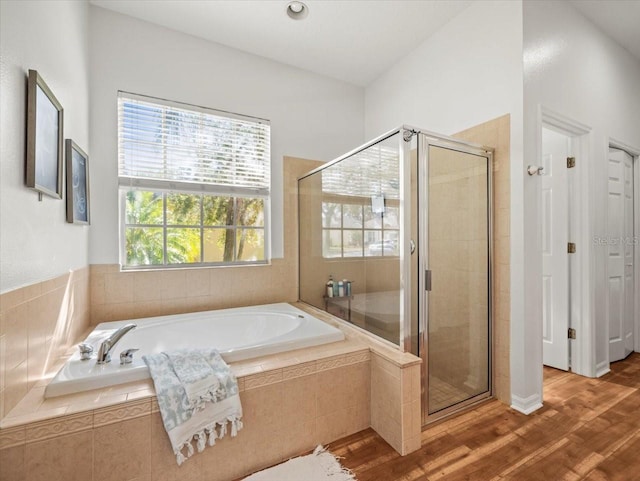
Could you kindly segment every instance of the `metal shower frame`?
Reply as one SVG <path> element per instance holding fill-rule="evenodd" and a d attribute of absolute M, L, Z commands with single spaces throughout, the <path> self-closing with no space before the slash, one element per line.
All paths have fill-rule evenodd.
<path fill-rule="evenodd" d="M 443 135 L 409 125 L 404 124 L 385 133 L 300 177 L 298 181 L 319 172 L 395 135 L 399 134 L 399 164 L 400 190 L 399 217 L 401 221 L 399 239 L 401 248 L 399 253 L 401 270 L 400 289 L 400 321 L 398 346 L 380 337 L 379 340 L 404 352 L 411 352 L 412 327 L 411 318 L 411 292 L 418 292 L 418 347 L 418 354 L 422 360 L 422 414 L 423 424 L 434 421 L 442 417 L 481 401 L 491 396 L 493 387 L 493 342 L 492 337 L 493 315 L 493 291 L 492 287 L 493 275 L 493 148 Z M 428 340 L 428 294 L 425 288 L 424 272 L 428 269 L 428 209 L 420 209 L 420 206 L 428 206 L 428 184 L 429 146 L 435 146 L 487 158 L 487 190 L 488 268 L 488 356 L 489 382 L 488 391 L 430 416 L 428 414 L 428 398 L 425 385 L 428 373 L 428 358 L 425 353 Z M 418 286 L 412 286 L 411 271 L 412 244 L 411 233 L 411 161 L 412 139 L 417 135 L 418 209 L 417 217 L 418 247 Z M 368 331 L 350 324 L 357 329 Z"/>

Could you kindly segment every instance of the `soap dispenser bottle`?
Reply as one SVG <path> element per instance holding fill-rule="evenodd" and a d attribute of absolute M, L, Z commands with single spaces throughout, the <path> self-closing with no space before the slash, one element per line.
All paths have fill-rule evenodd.
<path fill-rule="evenodd" d="M 330 275 L 329 278 L 329 280 L 326 285 L 326 297 L 330 298 L 333 297 L 334 287 L 334 282 L 332 278 L 332 275 Z"/>

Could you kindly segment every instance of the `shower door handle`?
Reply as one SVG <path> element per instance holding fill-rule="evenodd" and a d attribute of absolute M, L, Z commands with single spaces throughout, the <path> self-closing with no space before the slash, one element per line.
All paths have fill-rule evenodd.
<path fill-rule="evenodd" d="M 432 271 L 430 270 L 425 270 L 425 290 L 427 291 L 431 291 L 432 289 Z"/>

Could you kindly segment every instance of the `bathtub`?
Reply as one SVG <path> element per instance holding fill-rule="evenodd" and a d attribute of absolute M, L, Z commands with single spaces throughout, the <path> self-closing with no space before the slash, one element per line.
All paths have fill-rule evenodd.
<path fill-rule="evenodd" d="M 344 340 L 344 335 L 341 331 L 286 303 L 227 309 L 104 323 L 97 325 L 84 342 L 94 347 L 93 359 L 82 361 L 79 352 L 74 353 L 44 390 L 46 398 L 81 392 L 150 378 L 149 371 L 142 359 L 142 355 L 183 348 L 215 347 L 219 350 L 224 360 L 230 363 L 262 356 Z M 112 351 L 112 362 L 98 365 L 95 358 L 101 342 L 117 329 L 132 321 L 138 327 L 126 334 Z M 139 348 L 131 364 L 120 365 L 119 352 L 131 348 Z"/>

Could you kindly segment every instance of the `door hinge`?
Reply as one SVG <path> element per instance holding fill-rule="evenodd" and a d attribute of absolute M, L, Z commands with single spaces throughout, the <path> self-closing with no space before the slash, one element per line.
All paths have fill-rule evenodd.
<path fill-rule="evenodd" d="M 576 330 L 573 328 L 569 328 L 568 331 L 568 338 L 571 339 L 576 339 Z"/>
<path fill-rule="evenodd" d="M 576 165 L 576 161 L 575 157 L 567 157 L 567 168 L 574 168 Z"/>
<path fill-rule="evenodd" d="M 576 253 L 576 245 L 577 244 L 569 242 L 571 243 L 568 243 L 568 253 L 572 254 L 575 253 Z"/>
<path fill-rule="evenodd" d="M 432 289 L 432 281 L 431 270 L 425 270 L 425 290 L 427 291 L 431 291 Z"/>

